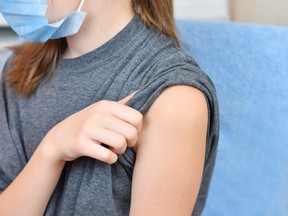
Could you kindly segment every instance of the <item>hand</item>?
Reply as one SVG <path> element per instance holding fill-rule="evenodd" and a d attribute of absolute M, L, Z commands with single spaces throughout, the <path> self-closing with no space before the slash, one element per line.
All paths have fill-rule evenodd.
<path fill-rule="evenodd" d="M 51 129 L 44 138 L 40 145 L 44 146 L 44 153 L 55 161 L 72 161 L 80 157 L 85 156 L 91 157 L 107 163 L 112 164 L 116 162 L 118 158 L 117 154 L 121 154 L 124 153 L 127 147 L 133 147 L 136 143 L 141 130 L 143 117 L 141 113 L 125 104 L 136 92 L 133 93 L 118 102 L 113 101 L 103 100 L 91 105 L 80 111 L 70 116 Z"/>

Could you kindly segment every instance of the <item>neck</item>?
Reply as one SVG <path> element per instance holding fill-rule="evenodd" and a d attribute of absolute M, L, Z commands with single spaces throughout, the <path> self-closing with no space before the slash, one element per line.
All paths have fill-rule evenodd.
<path fill-rule="evenodd" d="M 86 0 L 83 6 L 82 12 L 83 11 L 87 13 L 86 17 L 82 26 L 78 33 L 72 36 L 66 37 L 68 47 L 67 48 L 63 55 L 63 58 L 75 58 L 92 51 L 92 50 L 96 49 L 111 39 L 118 33 L 131 21 L 135 14 L 131 6 L 131 0 L 119 0 L 115 1 L 111 0 Z"/>

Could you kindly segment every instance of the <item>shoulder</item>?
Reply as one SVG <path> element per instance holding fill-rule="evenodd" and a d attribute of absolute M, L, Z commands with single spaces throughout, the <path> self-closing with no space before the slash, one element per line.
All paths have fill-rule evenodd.
<path fill-rule="evenodd" d="M 200 115 L 201 114 L 205 114 L 206 108 L 206 100 L 203 93 L 198 89 L 192 86 L 188 85 L 180 84 L 175 85 L 166 87 L 151 106 L 151 110 L 148 114 L 152 115 L 158 108 L 163 112 L 163 111 L 167 114 L 175 115 L 179 118 L 188 117 L 194 115 L 196 111 L 201 111 Z M 180 116 L 178 115 L 176 114 L 180 114 Z M 170 116 L 165 116 L 168 117 Z"/>
<path fill-rule="evenodd" d="M 198 131 L 203 137 L 206 136 L 208 121 L 208 108 L 206 98 L 201 90 L 189 85 L 178 84 L 165 88 L 161 94 L 156 99 L 148 110 L 144 115 L 143 122 L 143 127 L 140 136 L 144 136 L 137 145 L 134 150 L 137 151 L 137 147 L 142 144 L 141 140 L 149 140 L 148 136 L 151 137 L 157 137 L 159 134 L 159 130 L 163 131 L 163 136 L 165 133 L 172 134 L 176 137 L 187 137 L 194 133 L 191 131 Z M 157 130 L 153 130 L 157 128 Z"/>
<path fill-rule="evenodd" d="M 181 63 L 191 63 L 198 66 L 195 60 L 188 54 L 183 46 L 178 47 L 176 42 L 171 38 L 164 34 L 160 33 L 158 29 L 154 28 L 147 28 L 143 23 L 140 29 L 142 34 L 138 33 L 136 37 L 137 39 L 136 44 L 138 44 L 136 53 L 140 55 L 142 54 L 147 56 L 145 60 L 155 61 L 160 66 L 167 64 L 171 65 L 171 64 L 183 62 Z M 138 48 L 141 47 L 141 49 Z"/>
<path fill-rule="evenodd" d="M 145 61 L 149 61 L 149 65 L 153 65 L 153 71 L 146 74 L 150 76 L 151 79 L 160 77 L 164 75 L 173 76 L 185 76 L 186 79 L 190 77 L 194 74 L 200 75 L 202 79 L 206 79 L 209 80 L 209 78 L 205 72 L 201 68 L 196 60 L 189 54 L 187 50 L 182 47 L 178 47 L 175 42 L 171 39 L 164 35 L 160 35 L 154 34 L 153 40 L 149 40 L 146 45 L 143 52 L 147 56 Z"/>

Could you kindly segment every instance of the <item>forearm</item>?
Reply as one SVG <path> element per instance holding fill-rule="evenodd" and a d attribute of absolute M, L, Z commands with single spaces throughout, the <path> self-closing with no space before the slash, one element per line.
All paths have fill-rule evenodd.
<path fill-rule="evenodd" d="M 114 164 L 117 160 L 117 154 L 123 154 L 127 147 L 133 147 L 137 141 L 142 126 L 142 114 L 138 111 L 124 104 L 132 97 L 134 92 L 117 103 L 114 101 L 103 100 L 91 105 L 76 113 L 68 117 L 56 125 L 48 132 L 28 163 L 23 170 L 4 192 L 0 196 L 0 212 L 1 216 L 12 216 L 16 215 L 33 216 L 40 216 L 44 213 L 50 198 L 58 182 L 66 161 L 73 161 L 78 158 L 83 156 L 93 158 L 109 164 Z M 109 148 L 102 147 L 101 143 L 105 143 Z"/>
<path fill-rule="evenodd" d="M 66 162 L 53 162 L 45 153 L 41 145 L 40 145 L 35 152 L 25 167 L 17 177 L 11 184 L 0 196 L 0 209 L 1 215 L 5 216 L 24 215 L 35 216 L 39 216 L 43 215 L 49 200 L 53 192 L 58 181 L 64 166 Z"/>

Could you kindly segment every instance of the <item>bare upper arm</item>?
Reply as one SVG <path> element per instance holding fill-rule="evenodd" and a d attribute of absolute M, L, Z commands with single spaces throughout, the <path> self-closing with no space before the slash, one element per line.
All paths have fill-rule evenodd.
<path fill-rule="evenodd" d="M 185 85 L 175 85 L 165 89 L 154 102 L 143 118 L 143 127 L 138 140 L 135 150 L 137 154 L 133 177 L 131 206 L 130 215 L 133 216 L 149 215 L 150 216 L 163 215 L 167 216 L 172 215 L 190 216 L 196 200 L 200 186 L 203 171 L 206 145 L 206 136 L 208 120 L 208 113 L 206 101 L 204 95 L 198 89 Z"/>

